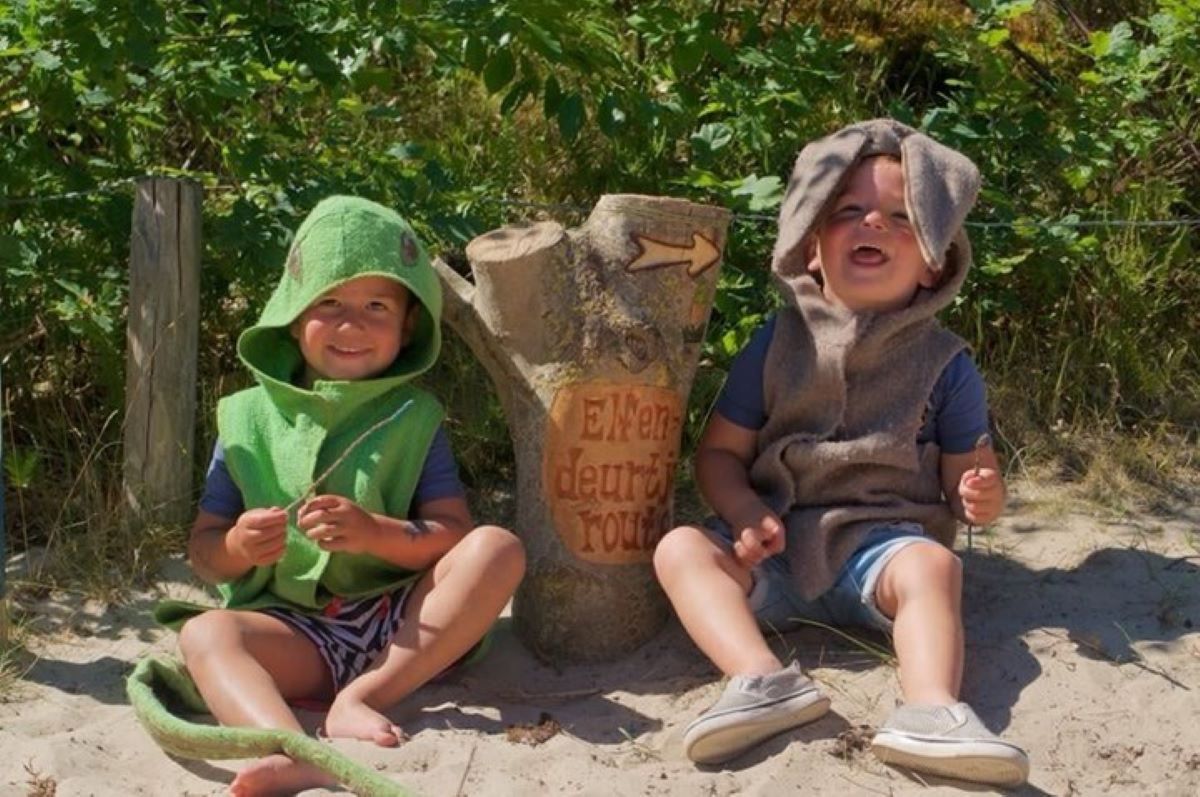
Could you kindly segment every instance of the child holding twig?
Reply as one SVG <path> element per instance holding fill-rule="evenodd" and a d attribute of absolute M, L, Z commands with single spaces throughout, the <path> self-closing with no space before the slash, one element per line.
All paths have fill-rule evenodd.
<path fill-rule="evenodd" d="M 655 570 L 688 633 L 730 680 L 719 702 L 688 726 L 684 739 L 687 755 L 700 763 L 723 762 L 773 734 L 823 716 L 830 702 L 794 663 L 786 668 L 767 645 L 760 627 L 786 628 L 803 619 L 827 624 L 875 626 L 893 634 L 904 700 L 874 737 L 873 749 L 885 761 L 940 775 L 1003 785 L 1018 785 L 1028 776 L 1026 753 L 992 734 L 958 697 L 963 668 L 960 561 L 951 549 L 957 522 L 985 525 L 1001 514 L 1005 493 L 994 452 L 987 438 L 987 408 L 983 382 L 961 339 L 938 326 L 934 315 L 956 297 L 972 258 L 962 223 L 978 191 L 978 171 L 966 157 L 899 123 L 879 120 L 847 127 L 806 147 L 799 155 L 782 208 L 772 267 L 788 305 L 756 333 L 736 361 L 700 442 L 695 463 L 698 486 L 717 516 L 703 527 L 683 526 L 666 535 L 655 552 Z"/>
<path fill-rule="evenodd" d="M 219 402 L 218 441 L 188 547 L 196 574 L 219 587 L 225 606 L 205 611 L 177 604 L 160 607 L 159 618 L 180 628 L 180 645 L 186 666 L 213 714 L 225 725 L 302 730 L 289 704 L 315 701 L 329 704 L 325 734 L 396 746 L 404 735 L 382 712 L 460 659 L 481 641 L 516 588 L 525 568 L 522 546 L 510 532 L 492 525 L 474 528 L 442 423 L 442 407 L 411 381 L 435 362 L 440 346 L 441 293 L 427 254 L 407 223 L 394 212 L 361 198 L 333 197 L 319 204 L 299 228 L 277 287 L 257 324 L 240 335 L 237 352 L 259 384 Z M 291 793 L 332 783 L 324 772 L 280 754 L 260 760 L 238 773 L 230 789 L 236 795 Z"/>

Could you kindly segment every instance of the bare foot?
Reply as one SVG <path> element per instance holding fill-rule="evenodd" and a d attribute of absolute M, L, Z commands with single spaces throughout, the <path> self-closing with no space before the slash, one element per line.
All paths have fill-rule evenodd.
<path fill-rule="evenodd" d="M 344 695 L 339 695 L 330 708 L 324 724 L 325 734 L 331 738 L 347 738 L 373 742 L 382 747 L 394 747 L 406 741 L 408 737 L 400 727 L 394 724 L 386 717 L 363 703 L 346 699 Z"/>
<path fill-rule="evenodd" d="M 294 795 L 306 789 L 338 785 L 337 781 L 321 770 L 309 764 L 298 762 L 282 754 L 276 754 L 258 760 L 240 771 L 230 785 L 229 794 L 233 797 L 282 797 L 286 795 Z"/>

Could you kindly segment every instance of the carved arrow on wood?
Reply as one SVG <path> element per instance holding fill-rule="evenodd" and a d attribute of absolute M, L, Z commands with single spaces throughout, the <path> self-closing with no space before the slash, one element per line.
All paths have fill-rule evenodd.
<path fill-rule="evenodd" d="M 720 251 L 712 241 L 698 233 L 693 233 L 691 246 L 682 246 L 634 233 L 630 236 L 639 248 L 639 254 L 625 267 L 629 273 L 686 264 L 689 276 L 695 278 L 714 265 L 720 258 Z"/>

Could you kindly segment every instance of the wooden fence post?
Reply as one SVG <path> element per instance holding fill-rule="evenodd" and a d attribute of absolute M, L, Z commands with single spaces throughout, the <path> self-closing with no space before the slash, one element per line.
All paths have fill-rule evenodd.
<path fill-rule="evenodd" d="M 148 178 L 137 181 L 132 223 L 124 441 L 124 493 L 130 516 L 154 522 L 185 523 L 191 513 L 199 302 L 199 275 L 201 251 L 201 186 L 190 180 Z"/>

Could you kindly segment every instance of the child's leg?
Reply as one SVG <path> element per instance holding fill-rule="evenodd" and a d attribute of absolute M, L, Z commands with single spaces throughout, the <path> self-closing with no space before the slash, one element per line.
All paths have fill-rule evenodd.
<path fill-rule="evenodd" d="M 514 592 L 524 572 L 524 551 L 519 541 L 512 533 L 492 525 L 474 529 L 419 580 L 407 602 L 405 621 L 386 650 L 369 669 L 338 692 L 324 725 L 329 736 L 371 740 L 384 745 L 395 744 L 398 731 L 382 713 L 458 660 L 488 631 Z"/>
<path fill-rule="evenodd" d="M 1021 747 L 996 737 L 965 703 L 957 702 L 963 670 L 964 640 L 961 616 L 962 567 L 953 552 L 933 542 L 920 542 L 901 548 L 884 566 L 875 590 L 876 605 L 884 615 L 894 618 L 893 634 L 905 704 L 895 710 L 875 735 L 872 748 L 883 761 L 932 774 L 1004 786 L 1017 786 L 1026 780 L 1030 763 Z"/>
<path fill-rule="evenodd" d="M 686 631 L 705 655 L 726 675 L 762 675 L 779 670 L 783 665 L 768 646 L 755 618 L 747 597 L 752 585 L 752 574 L 735 560 L 730 550 L 720 545 L 702 529 L 685 526 L 671 530 L 658 544 L 653 558 L 656 574 Z"/>
<path fill-rule="evenodd" d="M 962 564 L 953 552 L 934 542 L 909 544 L 896 553 L 886 564 L 879 578 L 875 593 L 878 608 L 886 616 L 893 619 L 893 640 L 899 665 L 902 692 L 906 703 L 949 705 L 957 702 L 963 670 L 964 642 L 961 614 Z"/>
<path fill-rule="evenodd" d="M 713 764 L 732 758 L 770 736 L 817 719 L 828 710 L 829 702 L 794 663 L 786 669 L 766 644 L 748 594 L 754 585 L 752 575 L 734 559 L 730 550 L 703 530 L 693 527 L 680 527 L 667 534 L 657 545 L 654 561 L 657 575 L 686 630 L 705 654 L 731 678 L 716 703 L 688 725 L 683 737 L 684 753 L 696 763 Z"/>
<path fill-rule="evenodd" d="M 333 691 L 327 666 L 311 641 L 279 618 L 256 612 L 211 610 L 189 620 L 180 631 L 179 644 L 188 669 L 211 712 L 223 725 L 281 729 L 304 732 L 286 700 L 328 697 Z M 231 785 L 230 793 L 239 797 L 264 794 L 293 793 L 311 787 L 334 785 L 334 779 L 310 765 L 297 763 L 281 754 L 263 758 L 240 771 Z"/>

